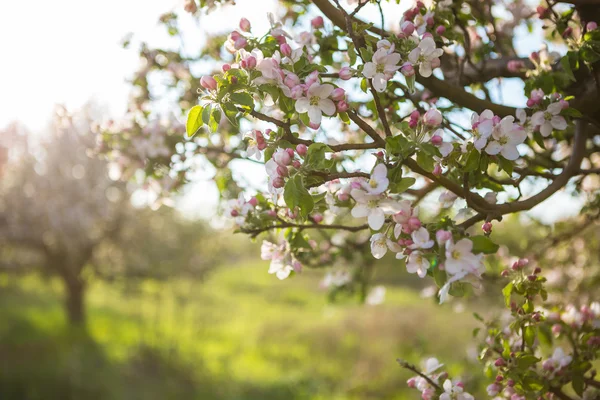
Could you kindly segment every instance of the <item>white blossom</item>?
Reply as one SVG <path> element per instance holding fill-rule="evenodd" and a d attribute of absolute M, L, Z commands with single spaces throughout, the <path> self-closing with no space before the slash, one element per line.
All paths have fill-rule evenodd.
<path fill-rule="evenodd" d="M 388 53 L 388 49 L 381 47 L 373 54 L 372 61 L 365 63 L 362 74 L 367 78 L 372 79 L 373 86 L 378 92 L 382 92 L 385 90 L 388 80 L 392 78 L 395 72 L 401 67 L 397 65 L 401 58 L 400 54 L 396 53 Z"/>

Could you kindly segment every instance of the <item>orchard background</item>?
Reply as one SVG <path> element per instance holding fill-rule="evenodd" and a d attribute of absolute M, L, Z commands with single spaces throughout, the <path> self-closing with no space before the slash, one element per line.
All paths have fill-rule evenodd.
<path fill-rule="evenodd" d="M 46 2 L 30 5 L 39 17 L 21 4 L 1 7 L 24 23 L 7 22 L 1 33 L 15 36 L 7 51 L 18 56 L 0 79 L 5 86 L 0 147 L 0 398 L 14 399 L 123 399 L 127 398 L 268 399 L 600 399 L 600 379 L 596 376 L 600 349 L 600 152 L 600 3 L 590 0 L 538 2 L 518 1 L 270 1 L 188 0 L 157 6 L 138 1 L 82 7 L 71 0 L 61 0 L 51 8 Z M 39 57 L 60 60 L 40 69 Z"/>

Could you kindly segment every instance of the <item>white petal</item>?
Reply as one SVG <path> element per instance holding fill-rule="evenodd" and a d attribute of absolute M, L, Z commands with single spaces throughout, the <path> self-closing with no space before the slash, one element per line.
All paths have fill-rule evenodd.
<path fill-rule="evenodd" d="M 564 117 L 560 116 L 553 116 L 551 119 L 551 124 L 553 128 L 559 130 L 563 130 L 567 128 L 567 123 Z"/>
<path fill-rule="evenodd" d="M 413 64 L 415 64 L 417 63 L 421 52 L 420 48 L 417 47 L 410 52 L 408 56 L 409 61 Z"/>
<path fill-rule="evenodd" d="M 362 204 L 357 204 L 351 211 L 351 215 L 356 218 L 359 218 L 366 217 L 370 214 L 370 210 L 366 205 Z"/>
<path fill-rule="evenodd" d="M 311 122 L 318 125 L 321 123 L 322 115 L 321 109 L 319 107 L 315 106 L 309 106 L 308 109 L 308 114 L 310 121 Z"/>
<path fill-rule="evenodd" d="M 363 69 L 363 76 L 368 77 L 366 78 L 371 78 L 375 75 L 376 71 L 376 65 L 372 62 L 366 62 Z"/>
<path fill-rule="evenodd" d="M 298 113 L 305 113 L 307 112 L 310 105 L 309 99 L 305 97 L 301 97 L 303 98 L 298 99 L 295 104 L 295 108 Z"/>
<path fill-rule="evenodd" d="M 315 93 L 315 95 L 316 95 L 323 99 L 327 98 L 332 92 L 334 89 L 333 85 L 327 84 L 323 84 L 318 87 Z"/>
<path fill-rule="evenodd" d="M 383 225 L 385 221 L 385 216 L 383 212 L 383 211 L 378 208 L 374 208 L 376 209 L 372 209 L 368 217 L 368 223 L 371 229 L 376 230 L 380 230 Z"/>
<path fill-rule="evenodd" d="M 552 124 L 548 121 L 547 121 L 543 123 L 540 128 L 540 132 L 543 137 L 548 137 L 552 132 Z"/>
<path fill-rule="evenodd" d="M 373 85 L 376 91 L 380 92 L 384 91 L 387 85 L 387 82 L 384 75 L 380 73 L 378 73 L 372 78 Z"/>
<path fill-rule="evenodd" d="M 419 71 L 420 75 L 424 77 L 428 77 L 432 75 L 432 72 L 431 63 L 427 61 L 425 61 L 420 64 Z"/>
<path fill-rule="evenodd" d="M 493 141 L 491 141 L 487 146 L 485 149 L 485 152 L 490 155 L 494 155 L 499 154 L 503 147 L 499 142 Z"/>
<path fill-rule="evenodd" d="M 336 107 L 334 102 L 330 99 L 324 98 L 326 99 L 321 99 L 319 102 L 319 107 L 323 112 L 325 114 L 330 116 L 336 113 Z"/>
<path fill-rule="evenodd" d="M 519 157 L 519 153 L 516 147 L 516 146 L 509 144 L 505 144 L 501 152 L 502 156 L 508 160 L 512 160 L 511 161 L 515 160 Z"/>

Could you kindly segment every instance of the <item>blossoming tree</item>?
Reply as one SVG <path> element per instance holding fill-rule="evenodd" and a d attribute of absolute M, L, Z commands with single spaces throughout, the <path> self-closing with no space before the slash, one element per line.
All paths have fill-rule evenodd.
<path fill-rule="evenodd" d="M 261 257 L 271 262 L 268 271 L 282 281 L 306 267 L 357 265 L 353 270 L 334 270 L 324 281 L 335 292 L 357 293 L 366 299 L 369 273 L 386 253 L 393 253 L 407 272 L 435 282 L 440 303 L 478 288 L 486 271 L 486 258 L 499 250 L 491 235 L 493 226 L 507 215 L 530 210 L 564 189 L 588 202 L 586 224 L 598 217 L 599 186 L 588 180 L 600 171 L 600 33 L 595 22 L 600 16 L 600 2 L 592 0 L 551 1 L 532 10 L 522 1 L 434 1 L 429 4 L 392 1 L 297 0 L 280 2 L 285 11 L 281 20 L 269 13 L 270 30 L 264 35 L 254 35 L 251 22 L 244 18 L 229 36 L 210 38 L 200 56 L 184 56 L 176 51 L 141 48 L 144 65 L 135 78 L 136 93 L 128 120 L 102 126 L 100 148 L 119 162 L 124 171 L 139 169 L 164 194 L 180 187 L 191 178 L 199 154 L 216 168 L 216 181 L 224 203 L 239 231 L 254 238 L 265 235 Z M 597 398 L 600 385 L 592 365 L 600 350 L 600 305 L 592 300 L 576 306 L 550 302 L 540 266 L 520 258 L 501 273 L 507 284 L 502 291 L 509 312 L 503 321 L 483 321 L 480 359 L 490 380 L 488 395 L 514 399 L 559 398 Z M 422 369 L 401 360 L 400 364 L 417 375 L 407 383 L 419 390 L 423 399 L 473 399 L 464 384 L 450 378 L 436 359 L 429 359 Z M 172 119 L 157 123 L 150 112 L 153 77 L 166 77 L 187 119 L 185 127 Z M 233 177 L 231 165 L 239 160 L 264 163 L 266 187 L 256 189 Z M 230 1 L 187 0 L 185 10 L 198 18 Z M 219 70 L 199 77 L 191 73 L 199 62 L 216 59 Z M 520 53 L 516 42 L 521 36 L 540 48 L 527 56 Z M 172 35 L 179 35 L 176 13 L 161 17 Z M 520 108 L 513 107 L 522 89 L 526 99 Z M 369 9 L 380 15 L 375 21 L 365 19 Z"/>

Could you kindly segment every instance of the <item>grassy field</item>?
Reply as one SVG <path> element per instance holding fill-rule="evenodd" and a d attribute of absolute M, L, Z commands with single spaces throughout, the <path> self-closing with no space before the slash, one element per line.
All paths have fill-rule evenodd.
<path fill-rule="evenodd" d="M 386 302 L 379 306 L 364 306 L 351 303 L 328 304 L 325 293 L 318 289 L 319 273 L 309 273 L 281 282 L 266 273 L 267 264 L 262 263 L 219 269 L 205 283 L 180 280 L 159 283 L 150 281 L 134 284 L 93 282 L 88 295 L 89 338 L 82 338 L 67 328 L 62 309 L 60 283 L 31 276 L 21 278 L 0 276 L 0 399 L 145 399 L 225 399 L 230 400 L 313 399 L 318 400 L 419 398 L 419 393 L 406 389 L 405 382 L 409 374 L 398 367 L 394 359 L 401 357 L 417 363 L 423 356 L 436 355 L 451 365 L 451 371 L 469 377 L 465 348 L 475 321 L 469 312 L 457 313 L 439 307 L 430 299 L 422 299 L 416 291 L 400 287 L 388 288 Z"/>

